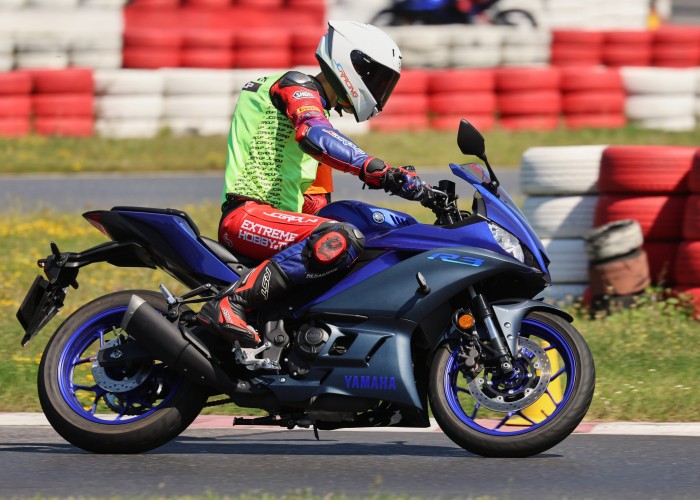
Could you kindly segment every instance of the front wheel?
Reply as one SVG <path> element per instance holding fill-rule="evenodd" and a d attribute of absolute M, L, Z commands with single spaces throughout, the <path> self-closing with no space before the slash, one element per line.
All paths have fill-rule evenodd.
<path fill-rule="evenodd" d="M 434 356 L 430 374 L 429 399 L 435 417 L 443 432 L 457 444 L 469 452 L 488 457 L 525 457 L 540 453 L 556 445 L 573 432 L 585 415 L 592 401 L 595 383 L 595 370 L 591 352 L 579 332 L 566 321 L 558 316 L 543 312 L 530 312 L 522 322 L 519 341 L 519 354 L 514 363 L 515 372 L 507 377 L 493 375 L 483 371 L 474 378 L 464 376 L 462 346 L 456 341 L 443 344 Z"/>
<path fill-rule="evenodd" d="M 50 340 L 41 360 L 38 377 L 38 389 L 41 406 L 52 427 L 67 441 L 84 450 L 99 453 L 138 453 L 150 450 L 169 442 L 189 426 L 203 408 L 208 396 L 207 390 L 191 383 L 159 362 L 150 360 L 128 363 L 112 362 L 105 368 L 96 361 L 98 351 L 103 348 L 124 345 L 132 340 L 119 328 L 132 294 L 137 294 L 159 311 L 165 311 L 167 306 L 162 296 L 154 292 L 138 290 L 118 292 L 101 297 L 79 308 L 59 327 Z"/>

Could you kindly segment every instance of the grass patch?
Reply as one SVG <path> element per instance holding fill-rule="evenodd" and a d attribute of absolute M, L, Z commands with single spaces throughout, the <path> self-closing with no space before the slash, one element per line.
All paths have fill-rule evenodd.
<path fill-rule="evenodd" d="M 691 347 L 700 344 L 700 325 L 690 317 L 687 307 L 676 300 L 660 300 L 657 294 L 650 293 L 633 307 L 602 318 L 590 319 L 581 308 L 572 305 L 566 309 L 577 317 L 574 324 L 582 333 L 591 347 L 596 363 L 598 381 L 593 404 L 587 418 L 593 420 L 676 421 L 698 421 L 697 410 L 700 406 L 700 392 L 692 390 L 700 360 L 700 351 Z M 49 337 L 62 321 L 77 307 L 99 296 L 119 290 L 139 288 L 156 289 L 161 282 L 176 292 L 184 291 L 182 286 L 160 271 L 116 268 L 105 264 L 92 265 L 82 270 L 78 278 L 80 288 L 69 292 L 64 310 L 24 349 L 20 345 L 22 330 L 15 318 L 16 311 L 34 277 L 39 271 L 34 262 L 49 253 L 48 240 L 55 240 L 63 251 L 79 251 L 107 240 L 77 214 L 29 213 L 0 213 L 0 251 L 4 257 L 0 263 L 0 330 L 3 334 L 0 338 L 0 411 L 40 411 L 36 393 L 36 378 L 39 359 Z M 219 210 L 214 206 L 183 207 L 198 224 L 204 235 L 215 236 Z M 431 213 L 408 202 L 393 207 L 409 212 L 426 222 L 432 219 Z M 210 413 L 252 413 L 225 405 L 209 409 Z"/>
<path fill-rule="evenodd" d="M 0 174 L 23 173 L 137 172 L 154 171 L 222 171 L 226 163 L 227 145 L 226 137 L 174 137 L 164 132 L 160 137 L 149 139 L 66 138 L 31 136 L 14 139 L 0 139 Z M 491 163 L 496 166 L 517 166 L 524 151 L 530 147 L 593 144 L 644 144 L 697 146 L 698 130 L 690 132 L 669 132 L 642 130 L 631 126 L 621 129 L 568 130 L 563 128 L 552 131 L 508 131 L 497 128 L 484 133 Z M 455 131 L 432 131 L 389 133 L 374 133 L 352 137 L 360 147 L 394 165 L 410 164 L 419 167 L 446 165 L 451 162 L 460 162 L 463 158 L 456 144 L 456 122 Z"/>

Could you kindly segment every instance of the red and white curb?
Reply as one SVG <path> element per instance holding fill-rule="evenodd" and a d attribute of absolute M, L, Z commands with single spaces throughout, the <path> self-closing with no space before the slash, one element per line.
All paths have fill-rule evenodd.
<path fill-rule="evenodd" d="M 584 422 L 576 428 L 575 433 L 616 435 L 671 436 L 700 437 L 700 422 Z M 204 415 L 198 417 L 188 429 L 251 429 L 272 431 L 287 429 L 277 427 L 249 425 L 232 426 L 233 416 L 215 415 Z M 50 425 L 43 413 L 0 413 L 0 427 L 9 426 L 48 426 Z M 385 428 L 371 428 L 341 429 L 345 431 L 372 432 L 436 432 L 440 430 L 435 420 L 431 418 L 431 426 L 426 428 L 403 428 L 399 427 Z"/>

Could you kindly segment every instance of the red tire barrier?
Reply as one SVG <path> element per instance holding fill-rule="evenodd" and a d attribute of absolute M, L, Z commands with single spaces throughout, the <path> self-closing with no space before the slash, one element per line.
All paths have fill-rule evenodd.
<path fill-rule="evenodd" d="M 654 66 L 667 67 L 686 68 L 697 67 L 700 63 L 700 41 L 696 44 L 688 45 L 657 44 L 653 46 L 652 55 L 652 63 Z"/>
<path fill-rule="evenodd" d="M 401 76 L 392 94 L 391 100 L 395 96 L 399 94 L 427 94 L 428 90 L 428 82 L 429 72 L 424 70 L 416 69 L 406 69 L 401 72 Z"/>
<path fill-rule="evenodd" d="M 32 80 L 31 76 L 28 72 L 18 71 L 12 72 L 0 73 L 0 96 L 5 95 L 14 95 L 29 94 L 32 89 Z M 2 112 L 0 107 L 0 113 Z"/>
<path fill-rule="evenodd" d="M 233 68 L 235 59 L 233 50 L 219 49 L 184 49 L 181 55 L 181 64 L 183 67 L 200 68 L 224 69 Z"/>
<path fill-rule="evenodd" d="M 544 90 L 538 91 L 510 92 L 497 94 L 497 105 L 499 112 L 503 115 L 540 115 L 557 114 L 561 112 L 562 108 L 562 98 L 560 93 L 556 91 Z"/>
<path fill-rule="evenodd" d="M 591 114 L 595 113 L 608 114 L 624 114 L 626 98 L 626 94 L 621 91 L 584 91 L 582 92 L 575 92 L 565 93 L 562 98 L 562 109 L 565 114 Z"/>
<path fill-rule="evenodd" d="M 28 118 L 31 113 L 31 100 L 29 95 L 2 95 L 0 98 L 0 119 L 7 119 Z"/>
<path fill-rule="evenodd" d="M 682 241 L 679 246 L 676 255 L 673 275 L 675 283 L 681 285 L 700 285 L 700 240 L 694 241 Z"/>
<path fill-rule="evenodd" d="M 651 44 L 653 40 L 653 32 L 648 30 L 626 30 L 614 31 L 610 31 L 604 32 L 604 43 L 607 44 L 640 45 Z"/>
<path fill-rule="evenodd" d="M 602 63 L 603 45 L 597 45 L 560 44 L 555 44 L 551 46 L 551 64 L 555 66 L 588 65 L 597 65 Z"/>
<path fill-rule="evenodd" d="M 686 44 L 690 45 L 700 43 L 700 28 L 689 26 L 678 26 L 670 27 L 663 27 L 653 32 L 653 43 L 658 44 Z"/>
<path fill-rule="evenodd" d="M 27 118 L 2 118 L 0 115 L 0 137 L 4 137 L 7 138 L 24 136 L 29 134 L 30 130 L 30 120 Z"/>
<path fill-rule="evenodd" d="M 427 114 L 429 107 L 428 96 L 424 94 L 401 94 L 393 95 L 393 93 L 382 112 L 382 115 L 403 116 L 409 116 L 419 114 Z"/>
<path fill-rule="evenodd" d="M 199 9 L 222 9 L 230 7 L 233 3 L 233 0 L 184 0 L 184 6 Z"/>
<path fill-rule="evenodd" d="M 650 44 L 637 46 L 633 45 L 605 45 L 602 50 L 602 61 L 605 65 L 610 67 L 633 66 L 650 66 L 652 59 L 652 48 Z"/>
<path fill-rule="evenodd" d="M 621 76 L 619 70 L 596 66 L 569 66 L 560 69 L 561 79 L 561 89 L 563 92 L 590 91 L 604 91 L 623 90 L 623 85 Z"/>
<path fill-rule="evenodd" d="M 226 30 L 192 30 L 184 33 L 183 38 L 183 47 L 191 49 L 232 49 L 234 40 L 233 32 Z"/>
<path fill-rule="evenodd" d="M 280 48 L 274 49 L 257 49 L 248 48 L 235 51 L 234 58 L 234 63 L 236 68 L 246 68 L 250 69 L 267 68 L 288 68 L 291 64 L 291 55 L 289 50 Z"/>
<path fill-rule="evenodd" d="M 235 45 L 237 49 L 254 49 L 254 50 L 266 48 L 284 49 L 288 50 L 291 44 L 291 32 L 287 30 L 277 29 L 272 29 L 258 28 L 260 29 L 236 30 L 234 34 Z"/>
<path fill-rule="evenodd" d="M 448 69 L 444 70 L 434 70 L 429 72 L 428 83 L 428 92 L 433 93 L 454 93 L 478 91 L 494 91 L 496 83 L 496 72 L 492 69 Z"/>
<path fill-rule="evenodd" d="M 373 130 L 388 132 L 407 131 L 421 131 L 427 129 L 429 125 L 429 121 L 427 115 L 423 114 L 397 115 L 388 115 L 383 113 L 369 120 L 369 127 Z"/>
<path fill-rule="evenodd" d="M 138 9 L 142 8 L 149 9 L 172 8 L 176 8 L 180 6 L 180 0 L 131 0 L 129 3 L 129 7 Z"/>
<path fill-rule="evenodd" d="M 500 126 L 509 130 L 533 130 L 546 131 L 556 129 L 559 125 L 559 119 L 558 115 L 527 115 L 523 116 L 514 116 L 500 117 L 499 122 Z"/>
<path fill-rule="evenodd" d="M 579 114 L 567 115 L 563 118 L 567 128 L 576 129 L 611 129 L 624 128 L 627 124 L 627 119 L 626 115 L 622 113 L 616 114 L 606 114 L 597 113 L 593 114 Z"/>
<path fill-rule="evenodd" d="M 40 69 L 32 69 L 24 70 L 31 76 L 32 82 L 32 87 L 34 92 L 43 94 L 54 93 L 92 93 L 94 89 L 94 82 L 92 69 L 72 68 L 62 70 Z"/>
<path fill-rule="evenodd" d="M 93 94 L 36 94 L 31 96 L 32 104 L 32 111 L 35 116 L 40 117 L 70 118 L 77 117 L 93 117 L 94 113 L 94 101 Z"/>
<path fill-rule="evenodd" d="M 177 67 L 181 66 L 181 51 L 177 49 L 152 49 L 130 48 L 123 49 L 123 68 L 148 69 L 156 69 L 168 67 Z"/>
<path fill-rule="evenodd" d="M 643 246 L 648 258 L 650 269 L 650 275 L 654 284 L 661 285 L 673 285 L 674 281 L 673 276 L 676 257 L 680 241 L 663 241 L 649 240 L 644 242 Z"/>
<path fill-rule="evenodd" d="M 236 0 L 236 4 L 240 6 L 245 6 L 268 9 L 269 8 L 279 8 L 283 6 L 284 0 Z"/>
<path fill-rule="evenodd" d="M 696 193 L 700 194 L 700 147 L 694 155 L 689 175 L 688 182 L 689 189 L 692 193 Z"/>
<path fill-rule="evenodd" d="M 687 240 L 700 240 L 700 195 L 696 194 L 687 197 L 683 219 L 682 234 L 683 238 Z"/>
<path fill-rule="evenodd" d="M 133 28 L 126 27 L 123 36 L 125 48 L 154 49 L 179 49 L 183 44 L 184 37 L 180 31 L 175 29 L 155 29 Z"/>
<path fill-rule="evenodd" d="M 454 133 L 458 128 L 461 119 L 466 119 L 476 127 L 479 131 L 484 131 L 492 129 L 496 123 L 496 119 L 494 115 L 490 113 L 486 114 L 474 113 L 466 113 L 464 114 L 441 115 L 433 116 L 430 120 L 430 126 L 432 129 L 446 131 Z"/>
<path fill-rule="evenodd" d="M 94 133 L 94 120 L 91 118 L 53 118 L 44 117 L 38 118 L 34 121 L 34 128 L 37 133 L 41 135 L 56 136 L 85 137 L 91 137 Z"/>
<path fill-rule="evenodd" d="M 658 194 L 685 193 L 689 191 L 688 184 L 688 179 L 696 149 L 692 147 L 672 146 L 610 146 L 603 152 L 600 169 L 601 175 L 598 181 L 598 187 L 601 193 L 637 193 Z"/>
<path fill-rule="evenodd" d="M 434 94 L 429 96 L 429 110 L 434 113 L 440 115 L 461 114 L 465 115 L 472 114 L 493 114 L 496 110 L 496 95 L 492 92 L 471 92 L 467 93 Z"/>
<path fill-rule="evenodd" d="M 598 31 L 570 30 L 562 29 L 556 29 L 552 31 L 552 43 L 557 44 L 594 45 L 602 45 L 605 40 L 605 33 Z"/>
<path fill-rule="evenodd" d="M 645 239 L 664 240 L 679 240 L 682 236 L 682 219 L 685 207 L 685 196 L 645 196 L 623 195 L 601 194 L 598 199 L 594 217 L 594 226 L 602 225 L 614 221 L 626 219 L 633 219 L 639 222 Z M 605 170 L 601 166 L 601 171 Z"/>
<path fill-rule="evenodd" d="M 559 68 L 549 67 L 544 67 L 540 68 L 499 68 L 495 70 L 495 87 L 497 91 L 502 92 L 524 91 L 559 90 L 561 79 L 561 73 Z"/>

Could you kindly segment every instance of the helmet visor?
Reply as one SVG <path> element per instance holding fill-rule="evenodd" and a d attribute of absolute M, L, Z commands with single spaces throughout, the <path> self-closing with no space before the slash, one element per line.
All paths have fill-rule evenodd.
<path fill-rule="evenodd" d="M 398 72 L 384 65 L 377 62 L 360 50 L 353 50 L 350 55 L 351 61 L 355 70 L 358 74 L 376 101 L 378 110 L 381 111 L 385 105 L 400 77 Z"/>

